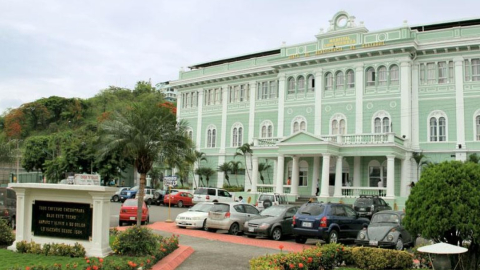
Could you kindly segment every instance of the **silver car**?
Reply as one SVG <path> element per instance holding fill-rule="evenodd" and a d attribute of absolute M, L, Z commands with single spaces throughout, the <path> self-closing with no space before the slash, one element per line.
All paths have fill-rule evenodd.
<path fill-rule="evenodd" d="M 244 223 L 255 217 L 259 217 L 260 215 L 259 211 L 253 206 L 245 203 L 239 202 L 227 202 L 223 203 L 215 203 L 211 210 L 209 212 L 206 223 L 206 227 L 208 231 L 215 232 L 218 230 L 228 230 L 228 234 L 237 235 L 243 231 Z"/>

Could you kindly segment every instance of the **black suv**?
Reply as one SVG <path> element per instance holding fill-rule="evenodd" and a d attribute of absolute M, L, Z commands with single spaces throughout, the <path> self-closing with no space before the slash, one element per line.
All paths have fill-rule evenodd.
<path fill-rule="evenodd" d="M 361 216 L 367 217 L 367 218 L 371 219 L 372 215 L 380 211 L 387 210 L 392 210 L 388 203 L 386 203 L 383 199 L 376 195 L 361 195 L 354 203 L 354 210 Z"/>
<path fill-rule="evenodd" d="M 15 229 L 16 225 L 16 194 L 14 190 L 10 188 L 1 187 L 0 190 L 0 219 L 2 219 L 6 220 L 9 225 L 14 229 Z"/>
<path fill-rule="evenodd" d="M 328 243 L 337 243 L 339 239 L 355 239 L 358 233 L 364 226 L 368 226 L 369 220 L 365 218 L 359 218 L 359 215 L 350 207 L 344 204 L 336 203 L 309 202 L 301 206 L 293 218 L 293 233 L 295 236 L 295 241 L 298 243 L 305 243 L 308 238 L 317 238 L 325 241 Z"/>

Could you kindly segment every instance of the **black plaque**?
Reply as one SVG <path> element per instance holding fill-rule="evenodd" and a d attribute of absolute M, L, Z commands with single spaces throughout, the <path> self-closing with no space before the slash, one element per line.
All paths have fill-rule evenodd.
<path fill-rule="evenodd" d="M 32 206 L 32 230 L 35 236 L 44 236 L 62 238 L 86 240 L 91 239 L 92 233 L 92 214 L 93 212 L 90 204 L 44 201 L 40 201 L 36 200 Z"/>

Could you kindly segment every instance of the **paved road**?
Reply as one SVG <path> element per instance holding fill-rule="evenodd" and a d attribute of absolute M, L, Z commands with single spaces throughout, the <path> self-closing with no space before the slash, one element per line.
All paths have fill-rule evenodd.
<path fill-rule="evenodd" d="M 164 206 L 159 206 L 153 205 L 149 207 L 150 219 L 151 223 L 159 221 L 165 221 L 168 217 L 168 207 Z M 111 202 L 110 213 L 111 217 L 110 218 L 110 227 L 114 227 L 118 226 L 119 220 L 119 214 L 121 203 Z M 179 213 L 185 212 L 189 209 L 185 207 L 183 208 L 179 208 L 173 205 L 170 209 L 170 216 L 173 221 L 176 217 Z"/>

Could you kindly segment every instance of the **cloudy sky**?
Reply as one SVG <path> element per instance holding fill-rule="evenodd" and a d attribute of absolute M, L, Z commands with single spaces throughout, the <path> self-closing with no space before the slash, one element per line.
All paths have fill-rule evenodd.
<path fill-rule="evenodd" d="M 357 22 L 363 21 L 370 31 L 399 27 L 407 19 L 409 26 L 451 20 L 479 17 L 480 0 L 444 0 L 353 0 L 349 1 L 299 0 L 172 0 L 168 1 L 156 0 L 67 0 L 0 0 L 0 112 L 43 97 L 55 96 L 89 98 L 111 85 L 132 88 L 138 80 L 150 80 L 154 83 L 178 79 L 179 68 L 232 56 L 278 48 L 284 40 L 287 45 L 312 41 L 320 28 L 328 28 L 328 22 L 337 11 L 344 10 L 357 17 Z"/>

